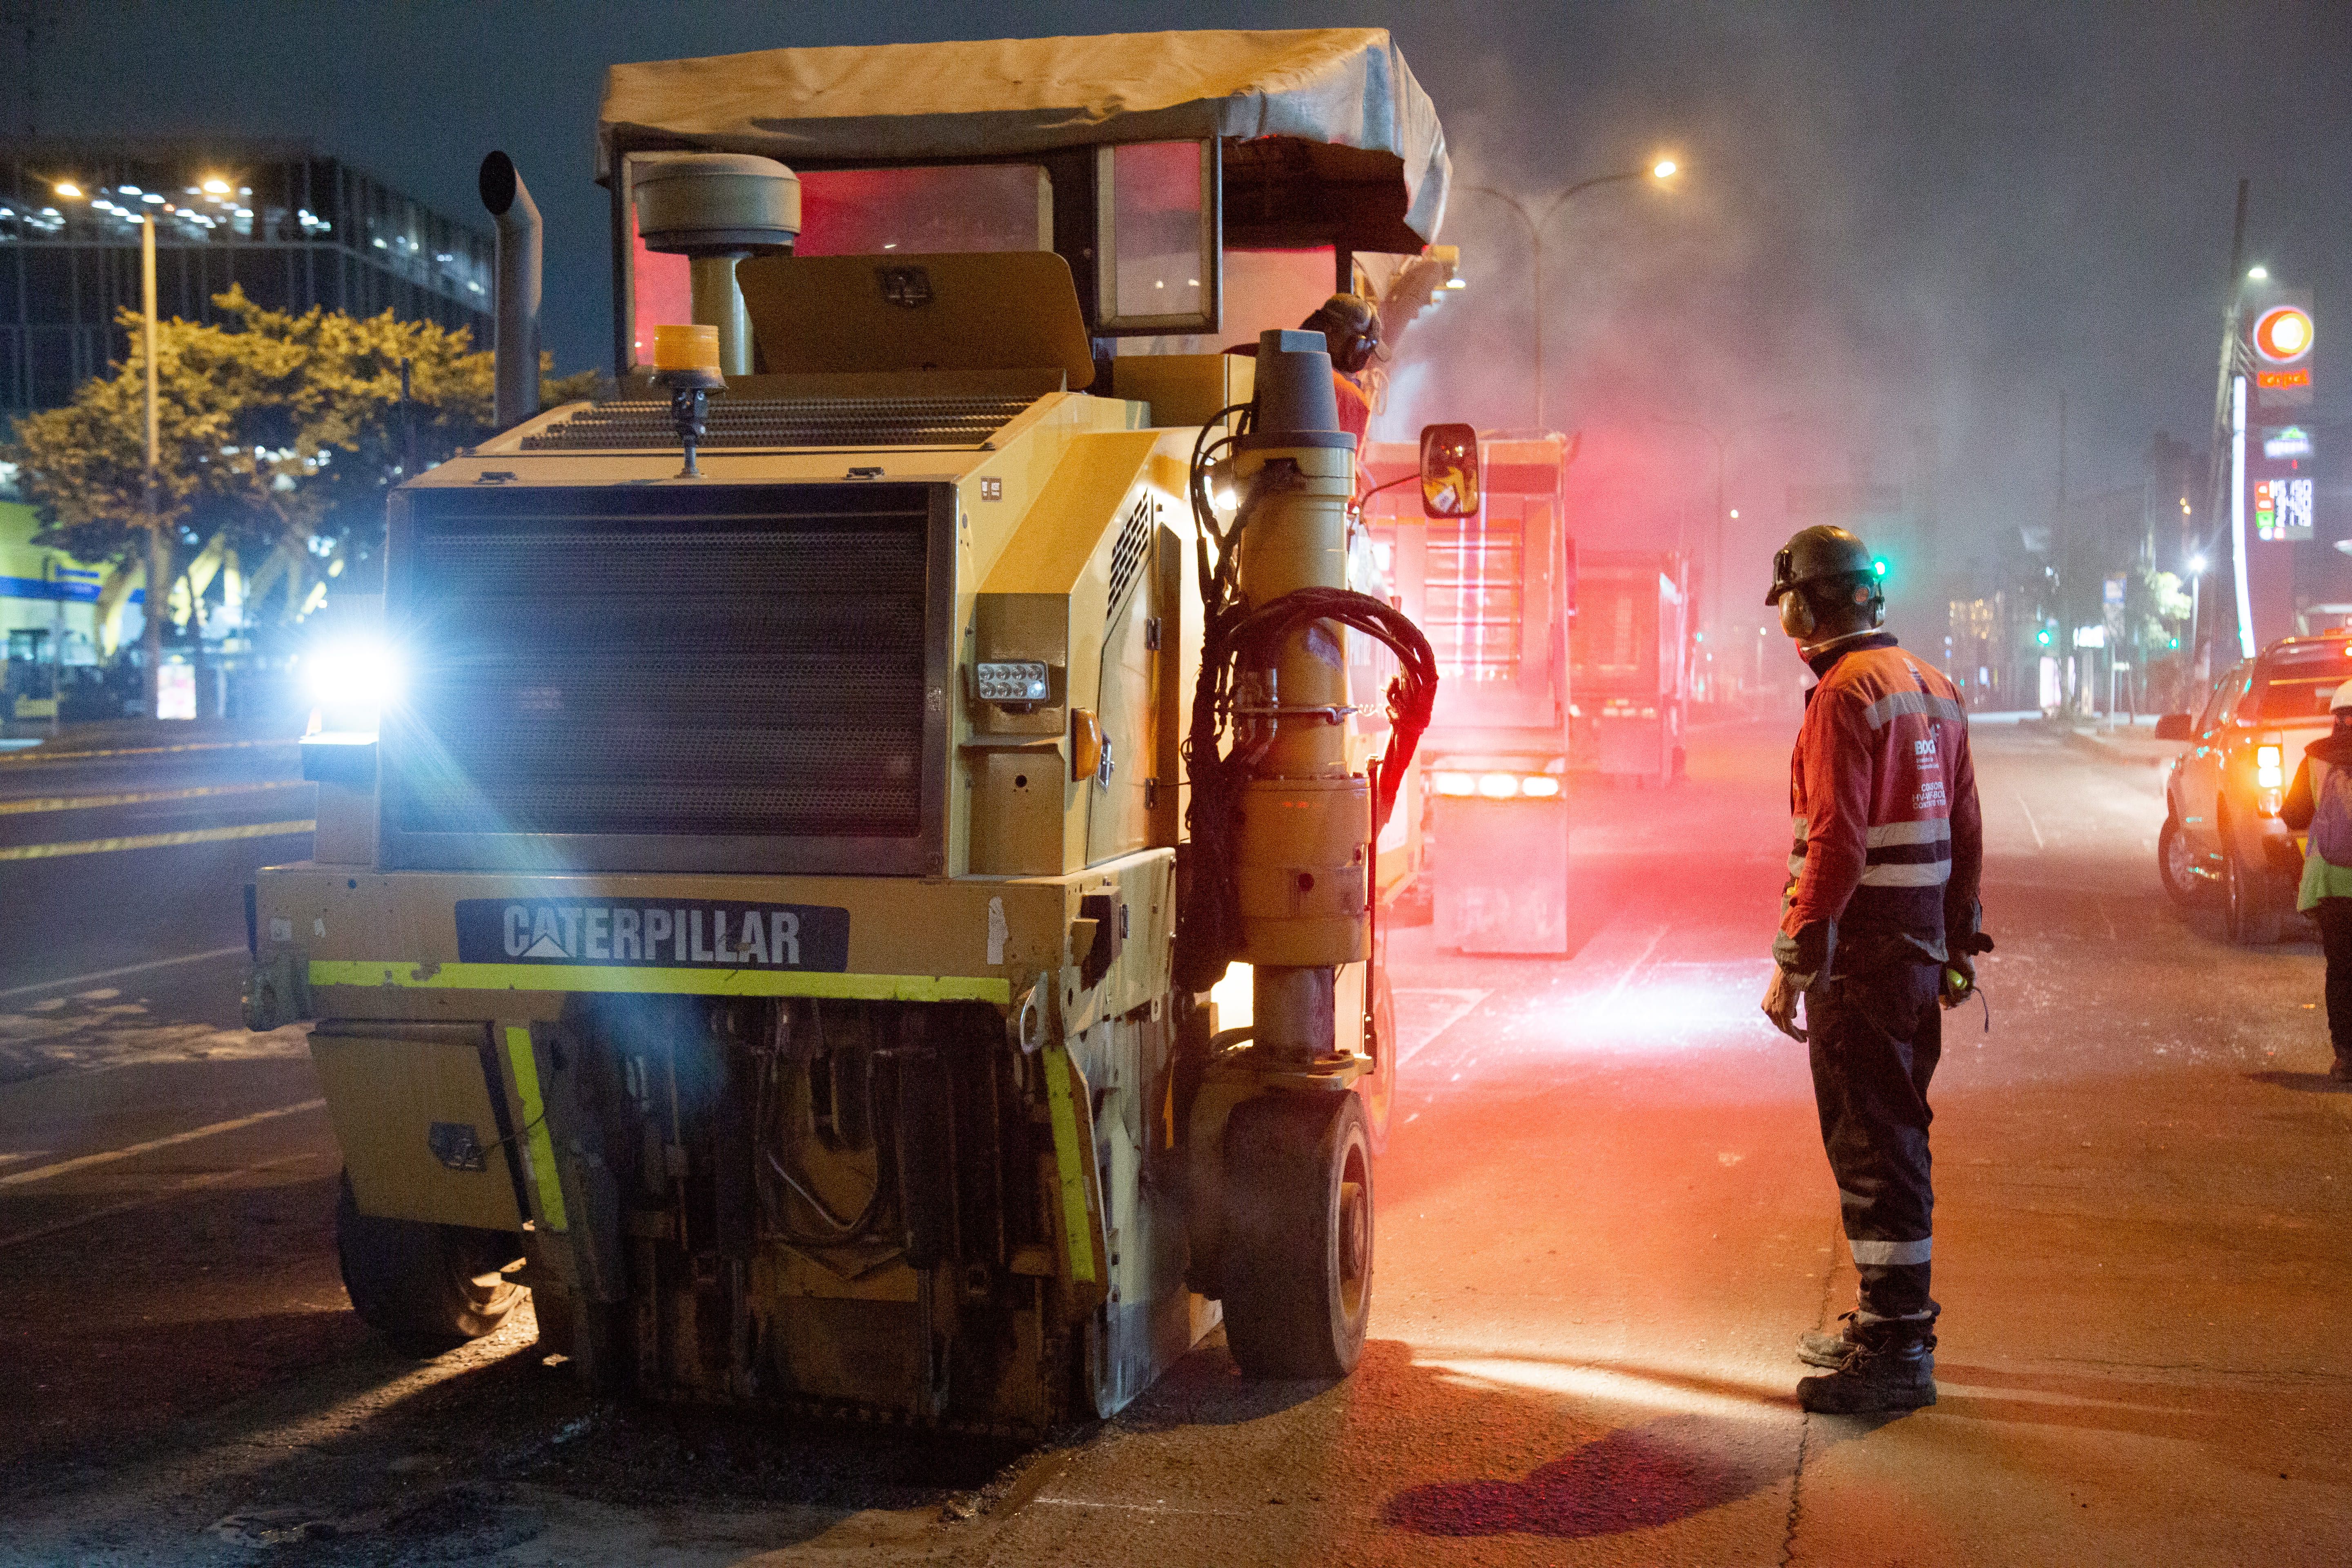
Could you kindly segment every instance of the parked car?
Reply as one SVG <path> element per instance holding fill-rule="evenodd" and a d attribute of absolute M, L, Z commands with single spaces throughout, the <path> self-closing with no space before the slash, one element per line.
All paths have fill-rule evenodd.
<path fill-rule="evenodd" d="M 2158 840 L 2159 872 L 2168 894 L 2185 905 L 2220 897 L 2229 940 L 2249 945 L 2275 942 L 2294 904 L 2303 855 L 2302 840 L 2277 819 L 2278 808 L 2305 745 L 2331 729 L 2330 699 L 2339 685 L 2352 679 L 2352 635 L 2283 638 L 2221 677 L 2199 714 L 2167 714 L 2157 725 L 2157 737 L 2189 742 L 2167 776 L 2168 816 Z"/>

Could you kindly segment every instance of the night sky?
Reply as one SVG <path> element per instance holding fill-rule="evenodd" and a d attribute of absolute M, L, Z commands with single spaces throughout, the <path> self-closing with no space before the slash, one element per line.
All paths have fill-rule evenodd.
<path fill-rule="evenodd" d="M 1714 481 L 1713 450 L 1655 422 L 1694 419 L 1726 433 L 1766 417 L 1728 448 L 1735 605 L 1759 597 L 1786 483 L 1870 479 L 1927 487 L 1956 553 L 1974 553 L 2049 517 L 2056 487 L 2058 396 L 2068 395 L 2072 489 L 2135 483 L 2158 428 L 2202 444 L 2209 418 L 2236 178 L 2253 181 L 2247 259 L 2318 294 L 2318 419 L 2352 410 L 2352 360 L 2328 348 L 2352 276 L 2352 6 L 2338 5 L 1393 5 L 1256 4 L 609 5 L 306 3 L 41 4 L 28 79 L 19 0 L 0 61 L 8 132 L 139 134 L 205 131 L 304 138 L 450 213 L 480 223 L 474 169 L 491 147 L 513 153 L 548 220 L 547 338 L 562 370 L 602 363 L 610 340 L 604 195 L 589 178 L 593 121 L 606 64 L 770 47 L 1170 28 L 1387 26 L 1447 125 L 1458 182 L 1499 186 L 1537 203 L 1570 181 L 1675 155 L 1691 172 L 1672 195 L 1628 184 L 1581 196 L 1549 230 L 1546 348 L 1553 425 L 1584 432 L 1589 475 L 1609 477 L 1595 528 L 1629 535 L 1706 514 Z M 1497 202 L 1458 195 L 1442 238 L 1464 246 L 1469 288 L 1407 337 L 1390 426 L 1450 416 L 1503 426 L 1528 421 L 1528 279 L 1519 222 Z"/>

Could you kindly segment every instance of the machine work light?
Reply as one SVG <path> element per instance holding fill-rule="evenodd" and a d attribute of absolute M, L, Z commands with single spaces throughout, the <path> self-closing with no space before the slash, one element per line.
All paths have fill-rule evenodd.
<path fill-rule="evenodd" d="M 1035 661 L 982 661 L 975 666 L 975 680 L 981 700 L 1003 703 L 1034 704 L 1049 700 L 1049 672 L 1045 663 Z"/>
<path fill-rule="evenodd" d="M 314 701 L 332 707 L 381 708 L 397 700 L 404 685 L 401 664 L 394 649 L 385 642 L 373 638 L 356 638 L 323 646 L 307 657 L 304 673 Z"/>

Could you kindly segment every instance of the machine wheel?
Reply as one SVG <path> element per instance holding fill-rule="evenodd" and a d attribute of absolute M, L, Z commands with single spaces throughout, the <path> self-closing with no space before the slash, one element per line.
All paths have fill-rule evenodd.
<path fill-rule="evenodd" d="M 335 1229 L 341 1274 L 355 1310 L 367 1324 L 403 1349 L 438 1351 L 496 1331 L 524 1295 L 521 1289 L 499 1277 L 501 1268 L 522 1251 L 519 1240 L 503 1233 L 360 1215 L 347 1172 L 340 1184 Z"/>
<path fill-rule="evenodd" d="M 2281 935 L 2282 915 L 2269 886 L 2270 877 L 2250 864 L 2234 849 L 2226 850 L 2224 869 L 2225 928 L 2229 940 L 2238 945 L 2255 946 L 2275 943 Z"/>
<path fill-rule="evenodd" d="M 1361 1355 L 1368 1322 L 1373 1258 L 1371 1156 L 1364 1109 L 1357 1094 L 1307 1097 L 1271 1095 L 1247 1101 L 1234 1110 L 1224 1137 L 1226 1237 L 1223 1251 L 1223 1311 L 1229 1349 L 1244 1373 L 1260 1378 L 1335 1380 L 1351 1373 Z"/>
<path fill-rule="evenodd" d="M 2205 902 L 2210 894 L 2210 885 L 2194 873 L 2194 857 L 2178 818 L 2168 815 L 2159 834 L 2158 851 L 2159 875 L 2165 890 L 2176 904 L 2185 909 Z"/>

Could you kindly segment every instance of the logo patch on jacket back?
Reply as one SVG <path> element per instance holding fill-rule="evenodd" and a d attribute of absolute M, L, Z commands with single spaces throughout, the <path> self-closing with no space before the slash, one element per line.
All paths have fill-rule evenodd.
<path fill-rule="evenodd" d="M 847 968 L 848 912 L 845 908 L 733 901 L 674 904 L 635 900 L 457 900 L 456 911 L 459 962 L 843 972 Z"/>

